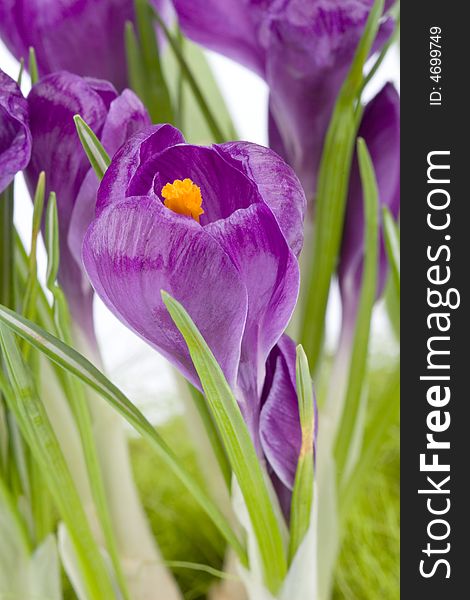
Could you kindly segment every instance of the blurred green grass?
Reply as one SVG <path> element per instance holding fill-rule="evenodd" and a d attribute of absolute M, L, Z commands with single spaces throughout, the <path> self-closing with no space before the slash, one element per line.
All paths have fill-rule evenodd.
<path fill-rule="evenodd" d="M 347 523 L 345 535 L 336 575 L 335 587 L 333 596 L 334 600 L 397 600 L 399 596 L 399 529 L 400 525 L 399 498 L 399 473 L 400 467 L 399 444 L 399 427 L 398 420 L 391 428 L 373 470 L 351 509 L 351 514 Z"/>
<path fill-rule="evenodd" d="M 206 514 L 202 511 L 172 473 L 142 439 L 133 439 L 130 446 L 135 475 L 142 501 L 163 556 L 166 561 L 192 562 L 210 566 L 217 569 L 222 569 L 225 549 L 225 543 Z M 191 438 L 183 419 L 179 417 L 159 428 L 159 432 L 179 456 L 187 469 L 203 484 L 195 455 L 191 444 Z M 185 600 L 203 600 L 206 596 L 208 589 L 215 580 L 213 576 L 204 572 L 187 568 L 172 569 L 184 595 Z"/>
<path fill-rule="evenodd" d="M 351 509 L 337 571 L 333 599 L 339 600 L 396 600 L 399 596 L 399 428 L 398 421 L 392 427 L 377 459 L 377 463 Z M 165 559 L 171 561 L 187 561 L 206 564 L 218 569 L 222 568 L 224 544 L 212 524 L 181 487 L 179 483 L 142 441 L 133 439 L 131 446 L 136 478 L 142 494 L 142 499 Z M 175 574 L 186 600 L 203 600 L 211 584 L 216 581 L 209 574 L 183 569 L 176 569 Z M 186 466 L 197 476 L 197 465 L 183 421 L 179 418 L 159 430 L 176 447 Z"/>
<path fill-rule="evenodd" d="M 336 574 L 333 600 L 397 600 L 399 596 L 399 426 L 398 415 L 381 449 L 374 468 L 369 474 L 351 509 Z M 199 508 L 167 467 L 142 439 L 134 438 L 130 440 L 131 455 L 136 479 L 144 507 L 164 558 L 172 569 L 186 600 L 205 600 L 210 586 L 218 581 L 212 574 L 189 568 L 174 567 L 174 561 L 203 564 L 216 569 L 223 569 L 224 542 L 204 512 Z M 181 458 L 187 468 L 203 483 L 184 418 L 179 417 L 158 428 L 159 432 Z M 371 386 L 383 384 L 385 372 L 376 372 Z M 65 597 L 70 600 L 75 597 L 68 585 Z"/>

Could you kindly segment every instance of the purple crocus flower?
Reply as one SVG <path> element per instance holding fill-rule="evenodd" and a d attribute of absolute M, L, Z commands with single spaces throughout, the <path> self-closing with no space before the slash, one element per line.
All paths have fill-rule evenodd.
<path fill-rule="evenodd" d="M 374 167 L 378 185 L 380 205 L 388 207 L 394 217 L 398 217 L 400 202 L 400 103 L 398 93 L 392 84 L 387 84 L 366 107 L 358 135 L 363 137 L 368 147 Z M 364 254 L 364 212 L 362 187 L 356 155 L 352 168 L 338 275 L 343 307 L 343 324 L 348 331 L 354 326 L 358 300 L 360 292 Z M 386 281 L 388 266 L 383 237 L 381 234 L 380 240 L 377 297 L 381 295 Z"/>
<path fill-rule="evenodd" d="M 302 435 L 298 410 L 298 402 L 296 386 L 296 346 L 292 339 L 284 333 L 269 355 L 266 365 L 266 375 L 261 399 L 260 428 L 261 445 L 269 466 L 272 479 L 284 513 L 287 519 L 290 512 L 291 494 L 294 484 L 298 461 L 302 440 Z M 316 417 L 314 438 L 316 438 L 318 421 Z"/>
<path fill-rule="evenodd" d="M 291 472 L 285 475 L 283 459 L 275 460 L 277 450 L 266 445 L 271 425 L 268 416 L 264 433 L 261 418 L 261 400 L 267 359 L 288 323 L 297 299 L 299 283 L 298 255 L 302 245 L 303 220 L 306 202 L 300 183 L 292 170 L 271 150 L 246 142 L 235 142 L 204 147 L 187 144 L 179 131 L 169 124 L 149 128 L 134 136 L 116 153 L 98 190 L 96 216 L 86 235 L 83 250 L 84 264 L 95 290 L 112 312 L 124 323 L 171 361 L 191 383 L 201 387 L 186 345 L 161 300 L 160 291 L 164 289 L 184 305 L 212 350 L 237 398 L 259 453 L 267 446 L 266 457 L 283 480 L 291 481 Z M 268 393 L 264 404 L 269 407 L 277 401 Z M 298 417 L 297 408 L 291 402 L 290 407 Z"/>
<path fill-rule="evenodd" d="M 314 197 L 317 173 L 325 136 L 335 102 L 350 65 L 370 10 L 374 0 L 225 0 L 173 0 L 184 33 L 198 43 L 226 55 L 258 73 L 267 82 L 270 92 L 270 109 L 269 130 L 271 147 L 293 166 L 303 185 L 309 199 Z M 392 23 L 390 19 L 383 23 L 374 48 L 378 49 L 391 32 Z M 387 8 L 393 3 L 387 1 Z"/>
<path fill-rule="evenodd" d="M 81 256 L 81 247 L 86 229 L 93 217 L 98 181 L 81 146 L 73 118 L 74 114 L 80 114 L 98 136 L 111 157 L 127 138 L 150 123 L 149 118 L 140 100 L 127 89 L 119 96 L 112 84 L 100 80 L 85 78 L 65 72 L 59 72 L 45 77 L 33 87 L 28 97 L 32 143 L 31 161 L 26 171 L 26 178 L 30 191 L 34 190 L 40 171 L 46 171 L 46 192 L 55 191 L 57 195 L 60 242 L 60 258 L 59 279 L 67 297 L 74 319 L 88 336 L 93 340 L 92 313 L 92 289 L 82 269 Z"/>
<path fill-rule="evenodd" d="M 31 152 L 31 136 L 29 128 L 28 109 L 27 104 L 16 82 L 0 69 L 0 194 L 4 191 L 14 178 L 15 174 L 25 168 L 29 161 Z"/>
<path fill-rule="evenodd" d="M 126 21 L 134 21 L 134 0 L 27 0 L 0 0 L 0 35 L 14 56 L 27 58 L 30 46 L 35 48 L 40 74 L 45 75 L 56 71 L 65 70 L 84 76 L 89 76 L 109 80 L 121 91 L 127 84 L 127 69 L 125 51 L 124 31 Z M 158 10 L 165 11 L 168 5 L 167 0 L 151 0 Z"/>

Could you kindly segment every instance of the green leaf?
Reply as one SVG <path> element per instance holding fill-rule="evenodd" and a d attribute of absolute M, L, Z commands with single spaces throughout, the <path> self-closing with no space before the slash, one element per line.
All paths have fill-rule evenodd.
<path fill-rule="evenodd" d="M 31 248 L 28 263 L 28 276 L 23 306 L 23 313 L 27 318 L 34 319 L 36 307 L 36 299 L 38 287 L 37 274 L 37 242 L 40 231 L 45 197 L 45 173 L 41 172 L 38 178 L 34 199 L 33 218 L 31 238 Z"/>
<path fill-rule="evenodd" d="M 396 43 L 399 38 L 400 32 L 400 2 L 396 3 L 397 8 L 395 16 L 394 14 L 395 21 L 394 30 L 383 47 L 377 58 L 367 75 L 364 79 L 361 90 L 362 92 L 368 84 L 373 78 L 382 64 L 384 60 L 392 46 Z"/>
<path fill-rule="evenodd" d="M 396 292 L 400 297 L 400 233 L 398 225 L 395 222 L 392 215 L 387 207 L 383 207 L 383 213 L 384 233 L 386 249 Z"/>
<path fill-rule="evenodd" d="M 22 79 L 24 71 L 25 62 L 23 57 L 22 57 L 19 62 L 20 62 L 20 67 L 17 79 L 17 83 L 20 88 L 22 84 Z"/>
<path fill-rule="evenodd" d="M 32 380 L 11 332 L 3 325 L 0 329 L 0 342 L 13 393 L 7 396 L 7 402 L 16 419 L 24 437 L 27 441 L 54 498 L 62 518 L 66 525 L 74 545 L 86 585 L 89 598 L 95 600 L 111 600 L 115 598 L 111 582 L 106 567 L 93 537 L 80 500 L 58 442 L 43 405 L 39 399 Z"/>
<path fill-rule="evenodd" d="M 375 301 L 377 286 L 378 256 L 379 241 L 378 192 L 377 183 L 372 162 L 364 140 L 360 138 L 357 145 L 358 158 L 364 197 L 365 229 L 365 257 L 363 269 L 361 289 L 358 308 L 350 364 L 347 390 L 345 402 L 336 440 L 335 453 L 339 481 L 346 480 L 348 473 L 348 459 L 354 441 L 360 409 L 366 370 L 372 312 Z"/>
<path fill-rule="evenodd" d="M 300 421 L 302 433 L 302 445 L 297 468 L 292 497 L 291 510 L 289 556 L 289 563 L 292 561 L 309 528 L 312 509 L 314 489 L 314 457 L 313 453 L 314 443 L 315 421 L 313 389 L 308 362 L 303 348 L 299 345 L 297 349 L 296 372 L 296 385 L 298 398 Z"/>
<path fill-rule="evenodd" d="M 187 343 L 192 360 L 200 379 L 208 403 L 223 440 L 232 469 L 236 477 L 246 504 L 257 542 L 262 561 L 266 587 L 274 593 L 278 591 L 286 575 L 287 565 L 280 529 L 261 467 L 253 443 L 236 400 L 220 368 L 206 342 L 181 304 L 162 290 L 162 298 L 173 320 Z"/>
<path fill-rule="evenodd" d="M 132 89 L 139 97 L 145 101 L 145 74 L 143 68 L 143 62 L 138 41 L 135 30 L 134 25 L 131 21 L 127 21 L 125 28 L 125 39 L 126 55 L 128 78 Z"/>
<path fill-rule="evenodd" d="M 218 508 L 184 467 L 179 459 L 172 451 L 144 416 L 123 393 L 106 378 L 95 366 L 78 352 L 35 324 L 7 308 L 0 306 L 0 321 L 39 350 L 55 363 L 78 378 L 100 394 L 109 403 L 149 442 L 152 447 L 173 471 L 182 483 L 210 518 L 236 553 L 242 564 L 247 565 L 246 551 L 229 524 Z"/>
<path fill-rule="evenodd" d="M 57 282 L 60 259 L 59 227 L 58 220 L 57 202 L 55 192 L 50 192 L 46 214 L 46 233 L 45 238 L 48 258 L 46 276 L 46 285 L 52 294 L 54 299 L 53 308 L 54 321 L 59 337 L 69 344 L 72 344 L 71 327 L 71 321 L 66 298 Z"/>
<path fill-rule="evenodd" d="M 339 513 L 343 525 L 350 515 L 350 511 L 365 479 L 370 476 L 377 458 L 378 452 L 382 445 L 391 426 L 394 422 L 399 411 L 400 401 L 400 374 L 399 367 L 394 370 L 385 383 L 381 393 L 377 399 L 364 434 L 361 454 L 356 467 L 348 480 L 342 488 L 339 498 Z"/>
<path fill-rule="evenodd" d="M 140 43 L 142 67 L 144 75 L 144 98 L 151 117 L 154 123 L 172 123 L 174 120 L 173 110 L 170 96 L 162 68 L 159 48 L 157 42 L 153 18 L 153 9 L 149 4 L 148 0 L 134 0 L 138 33 Z"/>
<path fill-rule="evenodd" d="M 14 305 L 15 296 L 14 289 L 14 273 L 13 269 L 14 261 L 13 217 L 14 201 L 14 188 L 12 182 L 0 195 L 0 303 L 10 306 Z"/>
<path fill-rule="evenodd" d="M 159 24 L 170 46 L 179 65 L 183 77 L 190 87 L 196 100 L 216 143 L 222 143 L 227 141 L 208 103 L 185 58 L 178 42 L 172 34 L 158 13 L 154 11 L 155 18 Z"/>
<path fill-rule="evenodd" d="M 201 109 L 200 104 L 180 67 L 180 63 L 173 52 L 169 51 L 164 54 L 163 60 L 168 82 L 177 107 L 178 126 L 184 133 L 185 137 L 190 143 L 207 144 L 216 140 Z M 226 103 L 206 57 L 202 49 L 191 41 L 182 37 L 178 29 L 175 40 L 186 63 L 204 98 L 208 108 L 221 132 L 226 135 L 226 139 L 235 140 L 238 136 Z"/>
<path fill-rule="evenodd" d="M 92 130 L 78 113 L 74 118 L 76 127 L 81 143 L 90 163 L 99 179 L 101 180 L 110 164 L 110 158 L 95 134 Z"/>
<path fill-rule="evenodd" d="M 226 484 L 230 489 L 232 472 L 218 429 L 210 412 L 203 394 L 189 383 L 189 388 L 192 398 L 202 422 L 215 456 Z"/>
<path fill-rule="evenodd" d="M 351 68 L 338 97 L 326 137 L 318 177 L 314 237 L 313 258 L 306 281 L 306 288 L 303 306 L 301 341 L 307 355 L 312 371 L 317 368 L 323 340 L 325 318 L 331 279 L 335 270 L 341 242 L 350 171 L 360 110 L 358 102 L 362 86 L 364 64 L 368 57 L 377 34 L 384 5 L 384 0 L 376 0 L 372 8 L 362 37 L 357 48 Z"/>
<path fill-rule="evenodd" d="M 29 61 L 28 63 L 29 67 L 29 71 L 32 85 L 34 85 L 38 82 L 39 78 L 39 74 L 36 56 L 35 52 L 34 47 L 29 47 Z"/>
<path fill-rule="evenodd" d="M 129 600 L 127 585 L 120 562 L 117 542 L 113 527 L 104 484 L 104 475 L 101 468 L 93 431 L 93 425 L 90 410 L 87 403 L 86 395 L 81 382 L 67 373 L 63 382 L 66 395 L 74 415 L 81 441 L 91 489 L 101 527 L 118 583 L 124 599 Z M 56 326 L 62 340 L 72 345 L 71 320 L 66 298 L 57 280 L 60 254 L 57 203 L 55 195 L 52 191 L 48 202 L 46 218 L 46 244 L 48 252 L 47 277 L 47 286 L 53 296 L 53 309 Z"/>

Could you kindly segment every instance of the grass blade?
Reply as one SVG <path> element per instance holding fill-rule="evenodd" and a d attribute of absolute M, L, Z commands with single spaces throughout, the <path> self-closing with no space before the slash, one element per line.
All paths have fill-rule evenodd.
<path fill-rule="evenodd" d="M 395 222 L 392 215 L 387 207 L 383 207 L 383 213 L 384 233 L 386 249 L 396 292 L 400 297 L 400 233 L 398 225 Z"/>
<path fill-rule="evenodd" d="M 26 317 L 34 320 L 36 308 L 36 298 L 38 289 L 37 270 L 37 242 L 41 227 L 41 223 L 43 212 L 45 196 L 45 173 L 41 172 L 39 176 L 34 197 L 32 230 L 31 237 L 31 248 L 28 263 L 28 275 L 23 304 L 23 313 Z"/>
<path fill-rule="evenodd" d="M 129 594 L 119 557 L 118 547 L 105 490 L 103 474 L 93 433 L 93 425 L 90 410 L 87 403 L 85 391 L 80 381 L 67 373 L 64 382 L 64 390 L 73 412 L 81 440 L 90 486 L 98 517 L 117 580 L 124 599 L 129 600 Z M 47 277 L 47 286 L 53 297 L 53 310 L 57 330 L 62 340 L 69 344 L 72 344 L 71 323 L 67 302 L 57 279 L 60 258 L 59 231 L 57 205 L 55 193 L 51 192 L 47 206 L 45 239 L 48 252 Z"/>
<path fill-rule="evenodd" d="M 391 426 L 394 422 L 399 411 L 400 403 L 400 373 L 397 367 L 387 380 L 372 412 L 364 436 L 362 451 L 357 465 L 347 482 L 343 485 L 339 497 L 340 502 L 339 511 L 341 520 L 344 524 L 348 518 L 355 499 L 364 481 L 372 472 L 378 453 Z"/>
<path fill-rule="evenodd" d="M 111 600 L 115 598 L 113 588 L 105 565 L 98 548 L 94 540 L 76 489 L 43 405 L 38 397 L 28 370 L 22 359 L 20 352 L 11 332 L 3 325 L 0 329 L 0 342 L 5 360 L 6 367 L 13 393 L 7 396 L 8 405 L 14 415 L 23 434 L 28 443 L 55 500 L 61 516 L 67 527 L 75 548 L 89 597 L 93 600 Z"/>
<path fill-rule="evenodd" d="M 187 343 L 193 363 L 200 378 L 206 398 L 223 440 L 230 463 L 243 495 L 257 541 L 262 561 L 266 586 L 274 593 L 278 591 L 285 577 L 287 570 L 287 564 L 280 530 L 259 461 L 249 433 L 238 405 L 220 367 L 199 331 L 181 304 L 162 290 L 162 298 L 173 320 Z"/>
<path fill-rule="evenodd" d="M 13 267 L 15 258 L 14 255 L 13 227 L 14 187 L 12 182 L 0 195 L 0 302 L 5 305 L 9 306 L 13 306 L 15 297 L 14 290 L 14 276 Z"/>
<path fill-rule="evenodd" d="M 364 199 L 365 227 L 365 257 L 362 278 L 362 282 L 349 370 L 348 384 L 344 407 L 336 440 L 335 453 L 338 477 L 346 480 L 349 453 L 353 442 L 360 406 L 366 372 L 367 359 L 372 312 L 375 301 L 377 286 L 378 256 L 379 241 L 378 192 L 377 183 L 372 162 L 364 140 L 361 137 L 358 141 L 358 156 Z"/>
<path fill-rule="evenodd" d="M 201 392 L 189 383 L 190 393 L 204 427 L 223 477 L 228 489 L 230 490 L 232 474 L 229 462 L 219 432 L 211 414 L 208 409 L 206 400 Z"/>
<path fill-rule="evenodd" d="M 172 104 L 167 84 L 163 73 L 159 48 L 157 42 L 153 18 L 152 20 L 153 9 L 147 0 L 135 0 L 135 11 L 140 44 L 142 67 L 144 75 L 144 96 L 147 107 L 154 123 L 174 123 L 174 118 Z"/>
<path fill-rule="evenodd" d="M 34 47 L 29 47 L 29 55 L 28 68 L 30 75 L 31 80 L 31 84 L 34 85 L 38 82 L 39 78 L 39 74 L 37 62 L 36 55 Z"/>
<path fill-rule="evenodd" d="M 141 56 L 140 49 L 135 30 L 134 25 L 131 21 L 127 21 L 125 28 L 125 38 L 126 56 L 128 77 L 132 89 L 140 98 L 145 99 L 145 74 L 143 70 L 143 61 Z"/>
<path fill-rule="evenodd" d="M 21 337 L 26 340 L 55 363 L 81 380 L 95 390 L 119 412 L 151 445 L 172 470 L 213 522 L 225 539 L 232 546 L 243 565 L 247 564 L 246 550 L 223 515 L 218 508 L 184 467 L 181 462 L 159 435 L 144 416 L 121 391 L 108 380 L 94 365 L 79 353 L 56 337 L 50 334 L 35 324 L 7 308 L 0 306 L 0 321 Z"/>
<path fill-rule="evenodd" d="M 87 124 L 80 115 L 75 115 L 74 120 L 79 138 L 91 165 L 99 179 L 101 180 L 110 164 L 110 159 L 106 151 L 91 128 Z"/>
<path fill-rule="evenodd" d="M 178 42 L 171 33 L 158 12 L 154 10 L 154 15 L 166 38 L 178 62 L 182 74 L 190 87 L 202 113 L 213 136 L 216 143 L 222 143 L 227 141 L 202 92 L 182 52 Z"/>
<path fill-rule="evenodd" d="M 307 278 L 307 285 L 303 308 L 301 341 L 307 355 L 310 366 L 313 372 L 317 367 L 322 345 L 326 310 L 329 294 L 331 279 L 334 273 L 341 242 L 350 171 L 357 128 L 358 101 L 363 80 L 363 69 L 377 34 L 384 5 L 384 0 L 376 0 L 372 8 L 362 37 L 355 54 L 351 68 L 338 97 L 325 141 L 319 172 L 317 192 L 313 258 Z"/>

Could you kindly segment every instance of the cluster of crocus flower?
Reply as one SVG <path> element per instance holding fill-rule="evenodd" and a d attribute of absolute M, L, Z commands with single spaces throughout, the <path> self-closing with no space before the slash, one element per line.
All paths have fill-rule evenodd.
<path fill-rule="evenodd" d="M 46 11 L 39 1 L 0 0 L 0 34 L 16 57 L 24 57 L 31 45 L 35 48 L 41 78 L 25 99 L 16 83 L 0 70 L 0 194 L 22 170 L 32 195 L 42 170 L 46 173 L 46 195 L 53 190 L 57 195 L 60 248 L 59 281 L 67 298 L 74 324 L 94 349 L 95 345 L 92 307 L 94 290 L 116 317 L 170 361 L 194 387 L 203 390 L 185 341 L 161 298 L 162 289 L 182 304 L 209 346 L 238 402 L 259 460 L 269 474 L 287 523 L 302 443 L 296 375 L 296 344 L 285 332 L 296 305 L 300 284 L 299 256 L 302 251 L 307 200 L 313 208 L 322 147 L 336 99 L 348 71 L 373 2 L 368 0 L 172 0 L 183 32 L 191 39 L 236 60 L 260 75 L 269 85 L 269 149 L 242 140 L 203 146 L 188 144 L 180 130 L 168 123 L 152 125 L 142 101 L 128 89 L 124 41 L 124 23 L 135 21 L 133 0 L 49 2 Z M 365 107 L 358 133 L 367 143 L 377 178 L 380 204 L 399 216 L 399 98 L 394 86 L 387 84 Z M 352 166 L 338 274 L 343 310 L 343 339 L 350 345 L 356 317 L 364 257 L 364 218 L 362 185 L 356 156 Z M 73 118 L 77 113 L 87 122 L 112 160 L 100 183 L 83 152 Z M 383 292 L 388 269 L 383 238 L 380 242 L 377 298 Z M 379 50 L 392 31 L 393 20 L 385 14 L 372 50 Z M 166 13 L 168 2 L 151 0 L 157 11 Z M 171 597 L 179 597 L 171 581 Z"/>
<path fill-rule="evenodd" d="M 145 295 L 159 286 L 175 293 L 193 314 L 219 360 L 230 383 L 238 390 L 239 401 L 258 450 L 263 450 L 280 481 L 291 488 L 295 471 L 295 452 L 276 451 L 276 437 L 268 434 L 278 407 L 265 383 L 266 362 L 289 320 L 298 292 L 297 258 L 302 244 L 303 195 L 292 172 L 272 153 L 252 145 L 237 143 L 205 148 L 187 146 L 179 133 L 167 126 L 135 138 L 117 156 L 99 191 L 96 219 L 86 242 L 85 257 L 93 284 L 118 316 L 165 354 L 197 385 L 197 379 L 182 340 L 170 332 L 173 324 L 162 327 L 164 311 L 159 300 L 144 302 Z M 189 37 L 238 60 L 264 77 L 270 86 L 271 145 L 295 167 L 308 194 L 312 195 L 323 139 L 335 99 L 364 26 L 371 3 L 355 0 L 342 5 L 334 2 L 234 3 L 212 6 L 174 0 L 182 28 Z M 75 317 L 91 338 L 93 334 L 91 315 L 92 290 L 81 268 L 81 247 L 85 231 L 93 217 L 98 181 L 82 153 L 71 116 L 80 113 L 100 138 L 111 156 L 132 133 L 149 125 L 148 115 L 137 97 L 126 90 L 120 97 L 111 84 L 60 71 L 42 79 L 25 101 L 13 80 L 2 86 L 2 180 L 7 182 L 29 162 L 31 135 L 27 124 L 29 112 L 33 137 L 32 156 L 26 174 L 30 189 L 34 189 L 40 170 L 48 173 L 47 187 L 58 194 L 61 249 L 60 278 Z M 99 14 L 88 4 L 72 2 L 45 12 L 33 3 L 26 10 L 1 3 L 3 34 L 10 48 L 20 57 L 30 45 L 35 45 L 40 69 L 46 73 L 65 66 L 78 73 L 105 75 L 120 88 L 124 85 L 122 29 L 125 21 L 134 19 L 131 2 L 102 2 Z M 162 218 L 170 234 L 166 244 L 160 232 L 157 237 L 168 256 L 143 289 L 143 299 L 132 298 L 123 288 L 125 268 L 142 260 L 142 277 L 151 278 L 143 250 L 134 245 L 132 262 L 127 259 L 121 231 L 114 239 L 117 248 L 97 246 L 99 223 L 111 218 L 107 205 L 129 197 L 146 198 L 119 207 L 119 217 L 129 224 L 140 217 L 147 226 L 157 227 L 152 219 Z M 360 131 L 370 146 L 378 176 L 382 202 L 398 214 L 398 97 L 389 85 L 367 106 Z M 362 202 L 357 165 L 353 170 L 339 273 L 345 314 L 353 314 L 360 284 L 362 256 Z M 193 277 L 166 282 L 173 255 L 183 257 L 192 232 L 199 243 L 198 251 L 190 244 L 191 261 L 183 265 Z M 93 54 L 83 56 L 80 32 L 91 32 L 105 20 L 111 24 L 84 46 Z M 112 283 L 105 270 L 116 267 L 121 299 L 103 287 Z M 215 286 L 213 302 L 209 302 L 206 268 L 209 261 Z M 51 22 L 60 22 L 65 36 L 46 34 Z M 390 20 L 385 20 L 375 46 L 379 46 L 389 33 Z M 386 263 L 382 246 L 379 291 L 383 288 Z M 283 436 L 299 445 L 298 419 L 293 418 L 295 433 Z M 198 317 L 202 305 L 217 305 L 218 319 L 211 310 Z M 256 255 L 246 238 L 248 230 L 256 242 Z M 259 280 L 259 271 L 273 274 L 271 281 Z M 146 252 L 160 252 L 144 239 Z M 24 27 L 28 19 L 38 24 L 33 28 Z M 162 340 L 155 325 L 159 314 Z M 126 163 L 132 163 L 132 171 L 122 172 Z M 208 261 L 211 247 L 218 257 Z M 132 242 L 135 228 L 127 229 Z M 112 242 L 107 224 L 103 230 Z M 137 285 L 130 278 L 125 285 Z"/>
<path fill-rule="evenodd" d="M 173 0 L 182 30 L 189 38 L 242 64 L 261 76 L 269 85 L 269 126 L 270 146 L 293 166 L 303 185 L 308 199 L 312 200 L 315 194 L 317 173 L 326 132 L 335 102 L 352 60 L 374 0 L 264 0 L 228 0 L 222 3 L 217 0 Z M 391 32 L 393 23 L 388 17 L 383 22 L 373 49 L 379 49 Z M 387 10 L 393 2 L 386 2 Z"/>

